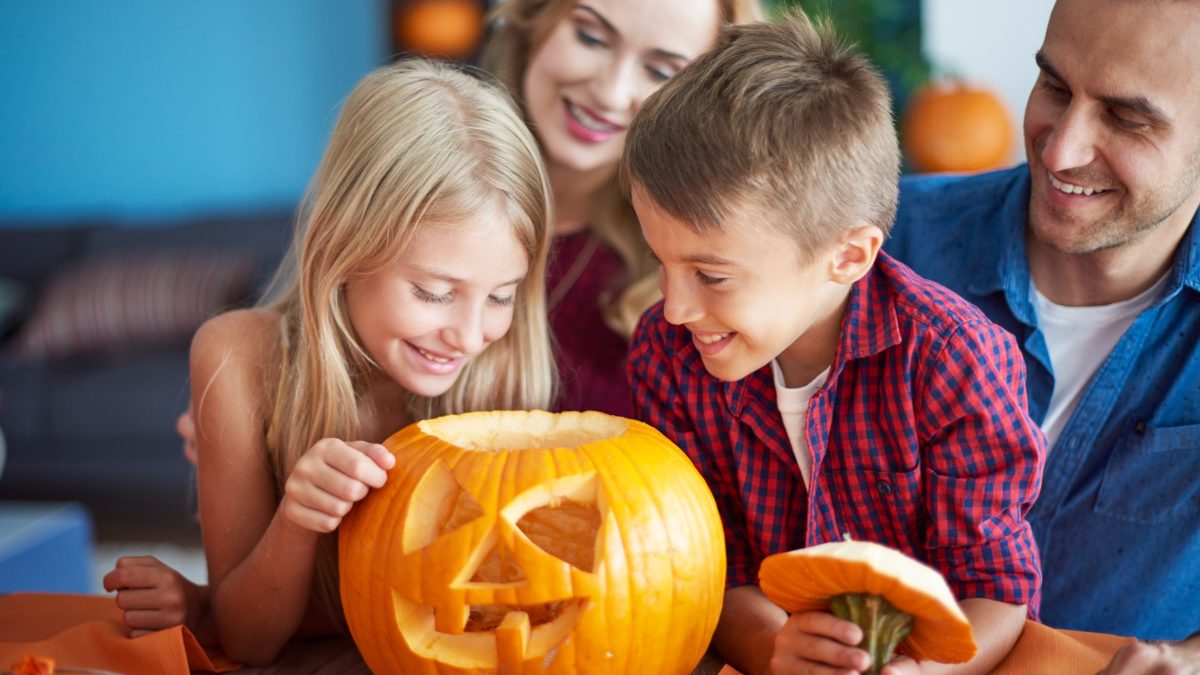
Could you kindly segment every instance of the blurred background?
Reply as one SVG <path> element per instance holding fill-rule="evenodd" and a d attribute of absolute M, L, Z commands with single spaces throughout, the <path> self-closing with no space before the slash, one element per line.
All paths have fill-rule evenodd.
<path fill-rule="evenodd" d="M 48 576 L 45 560 L 75 560 L 77 550 L 105 570 L 120 552 L 149 549 L 201 578 L 191 465 L 183 458 L 174 420 L 187 404 L 187 343 L 196 326 L 215 311 L 253 301 L 286 247 L 292 214 L 326 142 L 341 101 L 363 74 L 404 51 L 423 51 L 471 61 L 483 36 L 484 0 L 206 0 L 113 0 L 109 2 L 0 0 L 0 580 L 14 588 L 31 588 Z M 891 79 L 907 148 L 907 170 L 976 170 L 1021 161 L 1019 116 L 1037 73 L 1033 61 L 1053 0 L 769 0 L 774 12 L 799 3 L 812 14 L 828 14 L 840 30 L 867 50 Z M 968 92 L 943 91 L 917 115 L 907 112 L 933 78 L 952 74 Z M 58 590 L 94 589 L 90 568 Z M 946 146 L 947 130 L 961 122 L 966 139 Z"/>

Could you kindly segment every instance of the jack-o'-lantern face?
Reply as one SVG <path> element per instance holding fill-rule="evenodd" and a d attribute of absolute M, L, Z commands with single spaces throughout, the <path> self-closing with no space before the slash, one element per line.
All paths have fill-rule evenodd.
<path fill-rule="evenodd" d="M 432 464 L 413 492 L 411 502 L 421 508 L 408 510 L 403 527 L 403 556 L 396 565 L 398 579 L 422 579 L 422 584 L 393 589 L 398 629 L 415 653 L 466 668 L 487 665 L 497 658 L 506 661 L 544 660 L 578 625 L 596 588 L 595 567 L 602 514 L 595 472 L 546 481 L 523 492 L 495 512 L 488 513 L 441 461 Z M 535 570 L 539 583 L 531 583 L 528 570 Z M 441 564 L 453 560 L 461 564 Z"/>
<path fill-rule="evenodd" d="M 725 562 L 722 532 L 712 495 L 687 458 L 656 431 L 639 423 L 595 413 L 501 412 L 446 417 L 409 426 L 386 441 L 398 460 L 384 487 L 372 493 L 346 518 L 339 535 L 342 598 L 351 632 L 367 664 L 377 673 L 688 673 L 705 651 L 720 610 Z"/>

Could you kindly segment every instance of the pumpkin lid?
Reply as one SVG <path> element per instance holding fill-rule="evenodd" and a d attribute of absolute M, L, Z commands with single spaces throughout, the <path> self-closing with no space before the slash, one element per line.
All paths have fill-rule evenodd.
<path fill-rule="evenodd" d="M 769 556 L 762 563 L 759 574 L 760 586 L 766 596 L 788 612 L 828 610 L 831 597 L 847 593 L 879 594 L 897 608 L 913 617 L 912 630 L 900 646 L 903 651 L 916 659 L 958 664 L 970 660 L 977 651 L 970 624 L 940 573 L 934 569 L 892 548 L 866 541 L 845 541 L 828 543 Z"/>

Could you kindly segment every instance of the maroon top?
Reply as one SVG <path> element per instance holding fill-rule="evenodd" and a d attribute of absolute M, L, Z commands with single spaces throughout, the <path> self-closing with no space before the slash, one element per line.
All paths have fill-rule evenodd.
<path fill-rule="evenodd" d="M 547 290 L 550 304 L 549 319 L 556 344 L 556 362 L 560 371 L 561 390 L 556 406 L 557 410 L 594 410 L 630 418 L 633 412 L 625 371 L 625 361 L 629 341 L 604 324 L 600 301 L 601 295 L 618 293 L 624 281 L 624 266 L 616 252 L 584 230 L 577 233 L 555 237 L 547 274 Z"/>

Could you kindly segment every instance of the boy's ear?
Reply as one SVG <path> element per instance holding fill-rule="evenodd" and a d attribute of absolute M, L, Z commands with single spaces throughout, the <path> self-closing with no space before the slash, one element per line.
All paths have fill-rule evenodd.
<path fill-rule="evenodd" d="M 861 278 L 869 271 L 875 260 L 884 240 L 884 233 L 877 225 L 865 224 L 849 230 L 840 237 L 830 260 L 830 277 L 833 282 L 849 285 Z"/>

